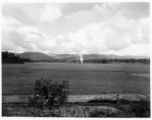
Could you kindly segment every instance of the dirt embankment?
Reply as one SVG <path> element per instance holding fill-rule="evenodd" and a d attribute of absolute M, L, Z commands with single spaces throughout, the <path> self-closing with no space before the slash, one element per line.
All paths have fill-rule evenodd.
<path fill-rule="evenodd" d="M 93 100 L 115 100 L 119 99 L 122 100 L 120 99 L 131 101 L 139 101 L 145 99 L 151 100 L 150 99 L 150 95 L 148 94 L 149 95 L 137 94 L 119 94 L 121 95 L 113 94 L 98 94 L 94 95 L 69 95 L 68 98 L 67 102 L 73 103 L 78 102 L 87 102 Z M 33 95 L 3 95 L 2 98 L 2 103 L 27 103 L 28 101 L 28 97 L 30 97 Z"/>

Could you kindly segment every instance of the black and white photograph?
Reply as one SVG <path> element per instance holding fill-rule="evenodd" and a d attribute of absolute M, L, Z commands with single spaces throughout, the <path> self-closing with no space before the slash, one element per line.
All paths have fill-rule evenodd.
<path fill-rule="evenodd" d="M 150 1 L 120 2 L 85 1 L 83 2 L 79 1 L 56 2 L 52 0 L 49 2 L 11 2 L 1 2 L 1 77 L 1 113 L 3 118 L 12 117 L 23 117 L 66 118 L 151 118 L 151 106 L 150 97 L 151 99 L 150 71 Z"/>

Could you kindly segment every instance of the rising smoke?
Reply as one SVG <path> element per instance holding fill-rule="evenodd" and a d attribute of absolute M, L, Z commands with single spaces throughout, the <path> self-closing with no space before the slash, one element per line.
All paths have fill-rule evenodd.
<path fill-rule="evenodd" d="M 80 54 L 80 62 L 83 63 L 83 56 L 84 55 Z"/>

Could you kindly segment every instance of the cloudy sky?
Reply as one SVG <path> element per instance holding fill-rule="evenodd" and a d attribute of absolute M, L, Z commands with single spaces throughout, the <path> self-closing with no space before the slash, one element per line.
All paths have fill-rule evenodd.
<path fill-rule="evenodd" d="M 27 3 L 29 4 L 21 3 L 3 3 L 1 13 L 2 11 L 2 50 L 5 50 L 13 52 L 42 52 L 48 54 L 56 53 L 57 54 L 105 54 L 128 55 L 141 55 L 150 56 L 150 11 L 150 7 L 149 3 L 113 3 L 51 3 L 47 4 L 43 3 Z"/>

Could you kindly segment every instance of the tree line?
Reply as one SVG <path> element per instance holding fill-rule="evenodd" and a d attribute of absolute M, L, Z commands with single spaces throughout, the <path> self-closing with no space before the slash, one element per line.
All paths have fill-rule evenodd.
<path fill-rule="evenodd" d="M 15 53 L 4 51 L 6 52 L 2 52 L 2 63 L 17 63 L 32 62 L 44 62 L 59 63 L 81 63 L 80 60 L 72 60 L 60 59 L 44 60 L 46 59 L 42 60 L 32 60 L 28 58 L 21 58 L 17 55 L 15 55 Z M 121 63 L 135 63 L 146 64 L 150 64 L 150 58 L 148 59 L 145 58 L 141 59 L 108 59 L 102 58 L 104 59 L 91 59 L 83 60 L 83 63 L 87 63 L 102 64 L 106 64 Z"/>
<path fill-rule="evenodd" d="M 84 60 L 84 63 L 99 63 L 104 64 L 109 63 L 113 64 L 111 63 L 137 63 L 146 64 L 150 64 L 150 59 L 142 58 L 144 59 L 94 59 Z"/>
<path fill-rule="evenodd" d="M 102 64 L 110 64 L 119 63 L 117 64 L 122 63 L 133 63 L 146 64 L 150 64 L 150 59 L 149 59 L 143 58 L 145 59 L 93 59 L 83 60 L 84 65 L 86 63 Z M 72 60 L 58 59 L 55 59 L 51 60 L 38 60 L 33 62 L 44 62 L 59 63 L 81 63 L 80 60 Z"/>
<path fill-rule="evenodd" d="M 21 58 L 17 55 L 15 55 L 15 53 L 5 51 L 3 52 L 2 53 L 2 63 L 17 63 L 21 64 L 19 63 L 23 64 L 25 62 L 32 62 L 32 60 L 27 58 Z"/>

